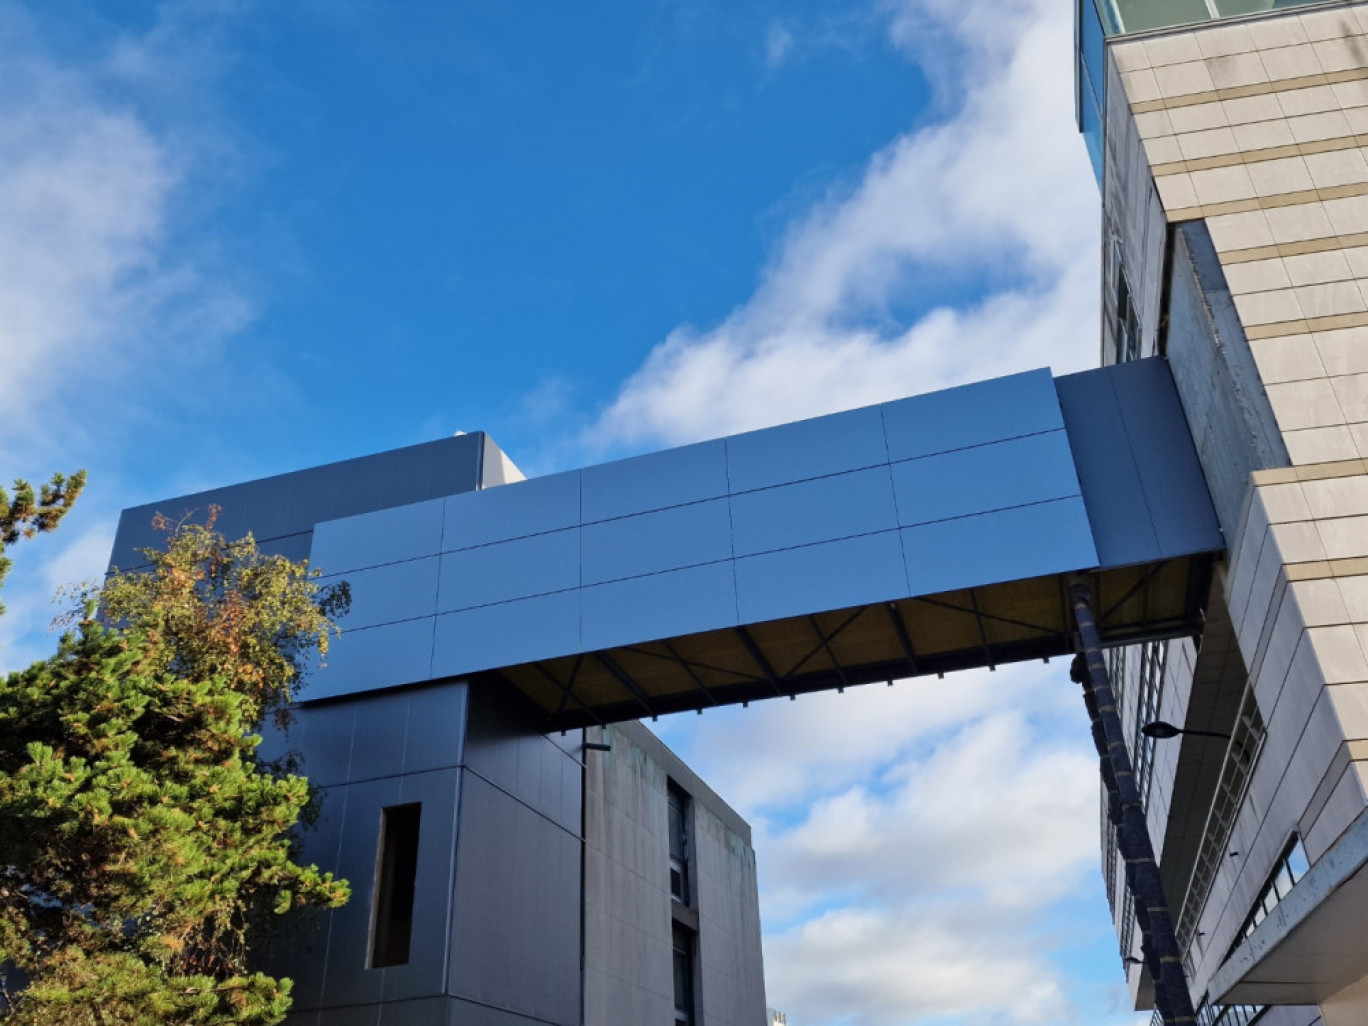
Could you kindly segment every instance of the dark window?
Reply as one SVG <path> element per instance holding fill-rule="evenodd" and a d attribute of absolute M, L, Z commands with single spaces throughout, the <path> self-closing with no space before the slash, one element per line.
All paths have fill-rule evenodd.
<path fill-rule="evenodd" d="M 1162 698 L 1162 690 L 1167 651 L 1167 641 L 1145 642 L 1141 648 L 1136 731 L 1133 744 L 1135 781 L 1141 801 L 1147 805 L 1153 770 L 1155 739 L 1140 733 L 1142 727 L 1158 719 Z"/>
<path fill-rule="evenodd" d="M 1117 311 L 1116 334 L 1117 362 L 1124 362 L 1141 358 L 1141 345 L 1139 321 L 1128 279 L 1118 260 L 1116 288 L 1116 307 Z"/>
<path fill-rule="evenodd" d="M 409 960 L 415 890 L 421 804 L 411 804 L 383 808 L 374 895 L 370 966 L 375 968 L 407 964 Z"/>
<path fill-rule="evenodd" d="M 673 927 L 673 950 L 675 1021 L 676 1026 L 691 1026 L 695 1022 L 694 1007 L 694 991 L 695 935 L 685 927 L 675 923 Z"/>
<path fill-rule="evenodd" d="M 690 902 L 689 885 L 688 796 L 671 783 L 668 787 L 668 818 L 670 866 L 670 886 L 672 898 L 687 906 Z"/>

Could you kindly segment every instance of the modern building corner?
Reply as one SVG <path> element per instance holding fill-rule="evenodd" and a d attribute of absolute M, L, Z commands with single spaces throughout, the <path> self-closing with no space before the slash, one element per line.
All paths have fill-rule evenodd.
<path fill-rule="evenodd" d="M 1228 557 L 1218 563 L 1199 636 L 1112 650 L 1110 661 L 1130 750 L 1193 1002 L 1203 1026 L 1362 1024 L 1368 1019 L 1368 801 L 1368 213 L 1368 4 L 1222 1 L 1158 3 L 1078 0 L 1078 119 L 1102 190 L 1103 364 L 1160 356 L 1168 361 L 1227 545 Z M 1103 817 L 1103 871 L 1118 931 L 1121 961 L 1139 1009 L 1151 1006 L 1154 988 L 1113 826 Z M 1141 730 L 1162 721 L 1185 731 L 1166 738 Z"/>

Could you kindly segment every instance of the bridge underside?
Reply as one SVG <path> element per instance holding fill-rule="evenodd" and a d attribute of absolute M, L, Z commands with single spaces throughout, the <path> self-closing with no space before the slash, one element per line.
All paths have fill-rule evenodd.
<path fill-rule="evenodd" d="M 1078 650 L 1068 598 L 1068 585 L 1081 577 L 1093 586 L 1097 617 L 1105 643 L 1114 644 L 1198 634 L 1216 556 L 1203 554 L 1076 575 L 1058 574 L 716 630 L 522 664 L 474 675 L 516 695 L 551 731 L 878 682 L 1070 654 Z"/>

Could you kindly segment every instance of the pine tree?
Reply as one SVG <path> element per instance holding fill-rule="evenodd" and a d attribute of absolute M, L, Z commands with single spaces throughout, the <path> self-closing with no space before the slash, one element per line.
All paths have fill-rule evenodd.
<path fill-rule="evenodd" d="M 23 538 L 30 538 L 37 534 L 53 530 L 69 510 L 83 489 L 86 479 L 85 471 L 80 471 L 69 478 L 59 473 L 35 495 L 33 487 L 21 478 L 14 481 L 14 497 L 12 501 L 5 489 L 0 486 L 0 587 L 13 563 L 5 556 L 6 547 Z M 4 613 L 4 605 L 0 602 L 0 614 Z"/>
<path fill-rule="evenodd" d="M 346 608 L 345 588 L 324 589 L 304 565 L 260 553 L 250 537 L 230 544 L 210 525 L 168 525 L 167 549 L 145 553 L 152 566 L 140 573 L 113 575 L 104 587 L 98 616 L 93 603 L 54 656 L 0 681 L 0 965 L 24 985 L 0 992 L 0 1023 L 16 1026 L 127 1026 L 147 1024 L 274 1024 L 289 1010 L 290 982 L 253 970 L 250 953 L 278 915 L 295 906 L 336 906 L 347 899 L 347 883 L 294 861 L 290 831 L 310 806 L 306 780 L 257 759 L 258 729 L 268 715 L 284 722 L 305 661 L 335 630 L 328 617 Z"/>

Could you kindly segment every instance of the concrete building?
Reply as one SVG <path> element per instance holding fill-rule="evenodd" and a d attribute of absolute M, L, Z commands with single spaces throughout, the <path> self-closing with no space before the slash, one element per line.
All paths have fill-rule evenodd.
<path fill-rule="evenodd" d="M 1368 655 L 1368 149 L 1368 4 L 1248 0 L 1078 0 L 1078 117 L 1102 191 L 1103 364 L 1161 355 L 1171 368 L 1229 553 L 1218 563 L 1200 637 L 1133 646 L 1111 653 L 1123 721 L 1193 1001 L 1202 1023 L 1355 1026 L 1368 1020 Z M 1139 1008 L 1150 1007 L 1153 985 L 1111 824 L 1103 817 L 1103 863 L 1126 972 Z M 1157 720 L 1191 731 L 1165 739 L 1140 731 Z"/>
<path fill-rule="evenodd" d="M 304 771 L 322 793 L 321 820 L 303 835 L 303 857 L 350 880 L 354 896 L 347 906 L 291 924 L 270 958 L 270 968 L 295 980 L 293 1026 L 615 1026 L 623 1022 L 710 1026 L 761 1026 L 765 1012 L 755 860 L 748 825 L 645 727 L 632 721 L 549 733 L 489 681 L 410 672 L 422 640 L 401 636 L 372 648 L 341 642 L 318 680 L 353 679 L 356 690 L 332 697 L 305 689 L 290 736 L 268 736 L 265 755 L 301 752 Z M 473 434 L 166 501 L 123 513 L 112 563 L 136 567 L 139 548 L 157 544 L 151 515 L 222 508 L 219 526 L 233 538 L 252 530 L 264 551 L 348 566 L 413 543 L 412 509 L 521 478 L 511 463 L 485 435 Z M 403 619 L 416 580 L 403 562 L 387 573 L 357 572 L 349 634 Z M 407 686 L 377 690 L 399 673 Z M 365 521 L 363 534 L 348 533 L 358 517 Z M 367 559 L 347 558 L 364 544 Z"/>

